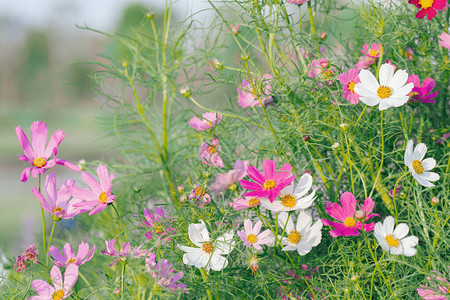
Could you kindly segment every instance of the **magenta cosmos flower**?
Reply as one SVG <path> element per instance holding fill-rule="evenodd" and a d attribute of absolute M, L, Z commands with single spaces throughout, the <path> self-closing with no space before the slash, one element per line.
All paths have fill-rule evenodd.
<path fill-rule="evenodd" d="M 271 240 L 269 236 L 271 232 L 270 229 L 260 232 L 262 225 L 261 221 L 256 222 L 254 227 L 251 220 L 245 218 L 244 223 L 244 230 L 240 231 L 237 231 L 237 234 L 241 239 L 244 243 L 245 246 L 249 248 L 253 246 L 256 250 L 262 250 L 261 244 L 262 245 L 268 244 Z"/>
<path fill-rule="evenodd" d="M 237 160 L 234 165 L 234 169 L 222 174 L 218 174 L 216 181 L 211 187 L 210 190 L 213 192 L 220 192 L 224 191 L 228 189 L 235 191 L 237 188 L 236 183 L 243 179 L 247 174 L 247 170 L 249 163 L 246 161 Z"/>
<path fill-rule="evenodd" d="M 439 36 L 440 40 L 438 42 L 441 46 L 446 48 L 449 49 L 450 49 L 450 35 L 444 32 Z"/>
<path fill-rule="evenodd" d="M 241 107 L 246 108 L 250 107 L 255 106 L 261 107 L 261 103 L 265 106 L 272 102 L 272 96 L 271 98 L 272 88 L 269 80 L 273 78 L 270 74 L 263 74 L 262 78 L 257 78 L 254 82 L 250 82 L 245 79 L 243 81 L 240 88 L 237 89 L 239 98 L 238 103 Z M 261 102 L 259 100 L 260 98 Z"/>
<path fill-rule="evenodd" d="M 65 269 L 64 280 L 63 282 L 61 271 L 57 266 L 53 266 L 50 273 L 50 277 L 52 281 L 53 286 L 42 280 L 35 280 L 31 283 L 33 288 L 39 295 L 29 297 L 28 300 L 44 300 L 48 299 L 57 300 L 64 299 L 68 298 L 71 294 L 71 290 L 78 278 L 78 266 L 75 264 L 71 264 Z"/>
<path fill-rule="evenodd" d="M 424 299 L 429 300 L 448 300 L 450 296 L 450 282 L 444 278 L 440 272 L 436 271 L 432 271 L 432 275 L 425 278 L 428 280 L 428 286 L 422 285 L 421 283 L 420 288 L 417 288 L 418 295 Z"/>
<path fill-rule="evenodd" d="M 279 172 L 276 172 L 276 166 L 274 161 L 267 159 L 263 164 L 263 169 L 264 175 L 256 168 L 253 166 L 248 167 L 247 172 L 248 176 L 256 182 L 247 181 L 243 179 L 239 181 L 243 187 L 253 191 L 243 194 L 244 196 L 267 197 L 272 203 L 283 188 L 291 184 L 295 178 L 295 174 L 291 176 L 292 166 L 288 163 L 282 166 Z"/>
<path fill-rule="evenodd" d="M 81 201 L 77 199 L 72 199 L 71 189 L 75 186 L 75 181 L 67 180 L 57 191 L 56 182 L 56 177 L 54 173 L 46 177 L 45 186 L 47 197 L 46 198 L 40 193 L 36 187 L 33 187 L 32 192 L 36 198 L 40 201 L 42 208 L 49 212 L 56 220 L 64 219 L 68 219 L 72 218 L 77 215 L 83 213 L 87 211 L 87 209 L 76 207 L 75 208 L 75 204 Z"/>
<path fill-rule="evenodd" d="M 203 131 L 212 127 L 213 127 L 221 122 L 222 116 L 222 115 L 217 113 L 211 112 L 207 112 L 202 115 L 202 118 L 196 117 L 192 117 L 188 122 L 188 124 L 196 130 L 199 131 Z"/>
<path fill-rule="evenodd" d="M 414 86 L 409 96 L 410 97 L 409 101 L 424 103 L 435 103 L 434 98 L 438 95 L 438 91 L 431 93 L 431 92 L 435 86 L 435 81 L 431 78 L 426 78 L 420 85 L 420 80 L 418 76 L 413 74 L 408 77 L 407 83 L 413 82 Z"/>
<path fill-rule="evenodd" d="M 236 198 L 232 200 L 235 202 L 229 202 L 230 205 L 236 210 L 240 210 L 248 208 L 257 206 L 261 204 L 261 203 L 260 199 L 256 197 L 247 196 L 244 198 Z"/>
<path fill-rule="evenodd" d="M 43 174 L 48 169 L 53 167 L 57 164 L 63 165 L 78 173 L 81 169 L 75 165 L 67 161 L 60 159 L 56 159 L 56 155 L 58 151 L 58 146 L 65 137 L 65 135 L 63 131 L 59 129 L 53 134 L 47 146 L 46 147 L 47 139 L 47 127 L 44 122 L 34 121 L 31 126 L 31 145 L 27 136 L 22 129 L 20 125 L 16 128 L 16 132 L 20 145 L 23 150 L 25 155 L 19 155 L 19 160 L 24 161 L 28 161 L 32 166 L 24 169 L 21 176 L 21 181 L 26 182 L 31 171 L 33 178 L 36 178 L 39 174 Z M 53 159 L 49 158 L 53 155 Z"/>
<path fill-rule="evenodd" d="M 447 5 L 447 0 L 409 0 L 408 3 L 415 5 L 419 10 L 416 15 L 416 18 L 423 19 L 426 15 L 428 19 L 428 20 L 432 20 L 437 14 L 436 10 L 440 10 L 444 9 Z"/>
<path fill-rule="evenodd" d="M 359 95 L 354 90 L 355 85 L 360 82 L 360 80 L 358 74 L 358 69 L 354 68 L 350 68 L 352 69 L 349 69 L 348 73 L 349 74 L 345 73 L 340 74 L 338 78 L 341 83 L 343 84 L 343 88 L 344 98 L 352 104 L 357 104 L 359 101 Z"/>
<path fill-rule="evenodd" d="M 169 227 L 173 223 L 173 219 L 166 215 L 166 211 L 161 207 L 156 207 L 153 211 L 147 208 L 144 211 L 144 216 L 145 220 L 141 220 L 143 224 L 152 230 L 148 231 L 145 235 L 149 240 L 152 240 L 156 233 L 157 240 L 163 239 L 166 241 L 170 241 L 169 235 L 176 234 L 177 231 L 175 227 Z"/>
<path fill-rule="evenodd" d="M 309 0 L 287 0 L 288 4 L 289 3 L 300 5 L 306 2 L 311 1 Z"/>
<path fill-rule="evenodd" d="M 146 268 L 150 275 L 154 280 L 156 284 L 171 292 L 175 293 L 179 291 L 183 292 L 188 293 L 187 286 L 181 283 L 177 283 L 185 274 L 182 272 L 175 272 L 175 269 L 172 268 L 172 264 L 167 261 L 167 259 L 161 259 L 156 263 L 156 253 L 150 253 L 145 261 Z"/>
<path fill-rule="evenodd" d="M 101 251 L 104 255 L 116 257 L 116 259 L 109 265 L 111 266 L 115 265 L 120 258 L 123 262 L 124 261 L 129 257 L 136 258 L 141 258 L 146 256 L 147 255 L 147 251 L 143 249 L 141 249 L 142 245 L 138 246 L 137 248 L 131 247 L 130 243 L 123 242 L 122 247 L 122 248 L 118 250 L 120 251 L 116 250 L 115 245 L 116 239 L 112 239 L 112 240 L 105 241 L 106 247 L 106 251 L 104 250 Z"/>
<path fill-rule="evenodd" d="M 99 164 L 97 171 L 98 176 L 100 182 L 96 181 L 91 175 L 85 172 L 82 172 L 81 175 L 82 180 L 89 186 L 89 189 L 85 188 L 72 187 L 71 190 L 73 197 L 82 201 L 75 204 L 76 207 L 80 207 L 84 209 L 91 210 L 89 215 L 95 214 L 101 211 L 110 203 L 114 203 L 115 197 L 111 191 L 112 185 L 112 181 L 115 177 L 114 174 L 109 175 L 106 166 Z"/>
<path fill-rule="evenodd" d="M 96 245 L 93 246 L 92 249 L 89 249 L 89 244 L 82 241 L 78 247 L 78 251 L 77 255 L 74 254 L 73 247 L 68 243 L 65 244 L 61 253 L 60 249 L 52 245 L 49 249 L 49 254 L 56 265 L 60 267 L 66 267 L 71 264 L 75 264 L 79 266 L 91 260 L 96 250 Z"/>
<path fill-rule="evenodd" d="M 195 199 L 198 207 L 202 207 L 210 203 L 211 199 L 210 195 L 207 193 L 206 192 L 205 188 L 204 188 L 200 185 L 196 185 L 192 190 L 189 196 L 189 199 Z"/>
<path fill-rule="evenodd" d="M 340 196 L 341 204 L 329 202 L 327 203 L 325 209 L 330 216 L 343 223 L 333 222 L 323 218 L 322 223 L 327 226 L 331 226 L 336 229 L 330 231 L 330 235 L 333 237 L 342 236 L 359 236 L 359 230 L 371 231 L 374 229 L 375 223 L 362 223 L 376 216 L 380 216 L 377 214 L 369 214 L 373 211 L 374 203 L 371 198 L 367 198 L 361 208 L 357 212 L 356 208 L 357 200 L 353 194 L 349 192 L 345 192 Z"/>
<path fill-rule="evenodd" d="M 204 163 L 209 166 L 213 165 L 219 168 L 223 168 L 224 164 L 220 156 L 219 155 L 219 151 L 221 151 L 221 147 L 217 138 L 213 138 L 212 142 L 211 143 L 203 142 L 200 148 L 199 152 L 199 156 L 203 163 Z"/>

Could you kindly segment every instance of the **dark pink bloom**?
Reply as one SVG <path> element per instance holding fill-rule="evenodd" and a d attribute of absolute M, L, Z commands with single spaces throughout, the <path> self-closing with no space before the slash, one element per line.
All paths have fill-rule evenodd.
<path fill-rule="evenodd" d="M 272 98 L 271 94 L 272 92 L 272 88 L 269 80 L 273 78 L 270 74 L 263 74 L 262 78 L 257 78 L 254 82 L 250 82 L 245 79 L 243 81 L 240 88 L 237 89 L 239 97 L 238 102 L 239 105 L 244 108 L 255 106 L 261 107 L 262 102 L 265 107 L 272 102 Z M 259 100 L 261 98 L 261 103 Z"/>
<path fill-rule="evenodd" d="M 85 172 L 82 172 L 81 175 L 82 180 L 89 186 L 89 189 L 85 188 L 72 187 L 71 192 L 73 197 L 80 200 L 80 202 L 75 204 L 74 203 L 75 207 L 79 207 L 83 209 L 91 210 L 89 215 L 95 214 L 101 211 L 110 203 L 114 202 L 115 198 L 111 191 L 112 185 L 112 181 L 115 177 L 114 174 L 109 175 L 107 168 L 100 163 L 97 169 L 97 174 L 100 182 L 96 181 L 91 175 Z"/>
<path fill-rule="evenodd" d="M 335 229 L 330 231 L 330 235 L 333 237 L 342 236 L 359 236 L 359 230 L 371 231 L 374 229 L 375 223 L 362 223 L 376 216 L 380 216 L 377 214 L 369 214 L 373 211 L 374 203 L 371 198 L 367 198 L 359 211 L 356 211 L 357 200 L 353 194 L 349 192 L 345 192 L 340 196 L 341 204 L 329 202 L 327 203 L 325 209 L 330 216 L 335 219 L 343 223 L 333 222 L 323 218 L 321 223 L 334 227 Z"/>
<path fill-rule="evenodd" d="M 35 263 L 36 265 L 38 262 L 37 257 L 39 253 L 37 249 L 34 244 L 28 247 L 22 254 L 16 258 L 16 261 L 14 267 L 18 273 L 19 272 L 20 272 L 27 269 L 27 261 L 31 261 Z"/>
<path fill-rule="evenodd" d="M 68 243 L 65 244 L 61 255 L 60 249 L 52 245 L 49 249 L 49 254 L 56 265 L 60 267 L 66 267 L 71 264 L 75 264 L 79 266 L 91 260 L 96 250 L 96 244 L 89 251 L 89 244 L 82 241 L 78 247 L 78 251 L 77 255 L 74 254 L 73 247 Z"/>
<path fill-rule="evenodd" d="M 428 286 L 420 285 L 421 288 L 417 288 L 418 295 L 424 299 L 431 300 L 448 300 L 450 296 L 450 282 L 441 276 L 444 276 L 440 272 L 436 271 L 432 271 L 432 275 L 425 278 L 428 280 Z"/>
<path fill-rule="evenodd" d="M 32 296 L 27 299 L 30 300 L 58 299 L 63 299 L 68 298 L 71 294 L 71 290 L 78 278 L 78 266 L 75 264 L 71 264 L 65 269 L 64 279 L 63 283 L 62 275 L 60 270 L 57 266 L 53 266 L 50 273 L 50 277 L 52 281 L 53 286 L 42 280 L 33 280 L 32 285 L 33 289 L 40 295 L 36 296 Z"/>
<path fill-rule="evenodd" d="M 203 142 L 200 148 L 199 152 L 199 156 L 203 163 L 204 163 L 209 166 L 213 165 L 219 168 L 223 168 L 224 164 L 220 156 L 219 155 L 219 151 L 221 151 L 221 147 L 217 138 L 213 138 L 212 142 L 211 143 Z"/>
<path fill-rule="evenodd" d="M 222 116 L 222 115 L 217 113 L 211 112 L 207 112 L 202 115 L 202 119 L 195 117 L 191 118 L 188 122 L 190 126 L 191 126 L 198 131 L 203 131 L 212 127 L 213 127 L 221 122 Z"/>
<path fill-rule="evenodd" d="M 46 177 L 45 187 L 47 198 L 46 198 L 40 193 L 36 187 L 33 187 L 32 190 L 33 195 L 40 201 L 42 208 L 49 212 L 56 220 L 63 219 L 69 219 L 79 214 L 86 212 L 88 210 L 81 208 L 73 206 L 81 201 L 77 199 L 71 199 L 72 195 L 70 190 L 76 185 L 75 181 L 67 180 L 57 191 L 56 182 L 56 177 L 54 173 Z"/>
<path fill-rule="evenodd" d="M 155 253 L 150 253 L 145 261 L 147 270 L 155 282 L 155 283 L 167 290 L 171 292 L 175 293 L 179 291 L 183 292 L 188 293 L 186 285 L 181 283 L 176 283 L 184 276 L 184 272 L 175 272 L 175 269 L 172 269 L 172 264 L 167 261 L 167 259 L 160 259 L 157 263 Z"/>
<path fill-rule="evenodd" d="M 357 104 L 359 101 L 359 95 L 354 90 L 355 85 L 360 82 L 358 74 L 359 73 L 358 69 L 354 68 L 351 69 L 349 69 L 348 73 L 349 74 L 345 73 L 340 74 L 338 78 L 341 83 L 343 84 L 343 88 L 344 98 L 352 104 Z"/>
<path fill-rule="evenodd" d="M 191 192 L 190 196 L 189 194 L 189 199 L 194 199 L 197 201 L 197 205 L 198 207 L 202 207 L 210 203 L 211 199 L 209 194 L 207 194 L 205 188 L 204 188 L 200 185 L 196 185 Z"/>
<path fill-rule="evenodd" d="M 288 4 L 289 3 L 300 5 L 306 2 L 311 1 L 309 0 L 287 0 Z"/>
<path fill-rule="evenodd" d="M 46 147 L 47 139 L 47 127 L 44 122 L 34 121 L 31 126 L 31 145 L 28 138 L 20 126 L 16 127 L 16 132 L 20 145 L 23 150 L 25 155 L 19 155 L 19 160 L 29 162 L 32 166 L 24 169 L 21 176 L 21 181 L 26 182 L 31 171 L 33 178 L 36 178 L 39 174 L 43 174 L 48 169 L 53 167 L 57 164 L 63 165 L 77 172 L 82 171 L 79 167 L 67 161 L 61 159 L 57 159 L 56 157 L 58 150 L 58 146 L 65 137 L 65 135 L 62 130 L 58 129 L 52 136 L 47 146 Z M 53 155 L 53 159 L 49 158 Z"/>
<path fill-rule="evenodd" d="M 430 78 L 426 78 L 420 85 L 420 78 L 416 75 L 413 74 L 408 77 L 407 83 L 413 83 L 414 86 L 409 96 L 410 97 L 409 101 L 424 103 L 435 103 L 434 98 L 438 95 L 438 91 L 432 92 L 434 93 L 429 94 L 435 86 L 435 81 Z"/>
<path fill-rule="evenodd" d="M 449 49 L 450 49 L 450 35 L 444 32 L 439 36 L 440 40 L 438 42 L 441 46 L 446 48 Z"/>
<path fill-rule="evenodd" d="M 234 169 L 222 174 L 218 174 L 216 181 L 211 187 L 211 192 L 221 192 L 227 190 L 227 189 L 236 190 L 236 183 L 247 175 L 248 161 L 235 160 Z"/>
<path fill-rule="evenodd" d="M 274 161 L 267 159 L 263 164 L 263 169 L 264 175 L 256 168 L 253 166 L 248 167 L 247 172 L 248 176 L 256 182 L 247 181 L 243 179 L 239 181 L 243 187 L 253 191 L 242 194 L 245 196 L 252 196 L 269 198 L 270 202 L 273 202 L 283 188 L 291 184 L 295 177 L 296 176 L 291 174 L 292 166 L 288 163 L 282 166 L 279 172 L 276 172 L 276 166 Z"/>
<path fill-rule="evenodd" d="M 150 241 L 154 236 L 155 233 L 158 240 L 164 239 L 166 241 L 170 241 L 170 238 L 168 236 L 175 234 L 177 232 L 176 228 L 169 226 L 173 223 L 173 219 L 166 215 L 166 211 L 161 207 L 156 207 L 153 211 L 147 208 L 144 211 L 144 215 L 145 219 L 141 222 L 148 227 L 153 230 L 147 232 L 145 235 Z"/>
<path fill-rule="evenodd" d="M 129 257 L 136 258 L 141 258 L 146 256 L 147 252 L 146 250 L 141 249 L 142 245 L 141 245 L 136 248 L 132 248 L 130 244 L 123 241 L 122 248 L 118 250 L 120 251 L 116 250 L 115 245 L 116 239 L 112 239 L 112 240 L 105 241 L 106 247 L 106 251 L 104 250 L 101 251 L 104 255 L 116 257 L 116 258 L 110 266 L 114 266 L 120 258 L 123 262 L 124 261 Z"/>
<path fill-rule="evenodd" d="M 440 10 L 444 9 L 447 5 L 447 0 L 409 0 L 408 3 L 415 5 L 419 10 L 416 15 L 416 18 L 422 19 L 427 15 L 428 20 L 432 20 L 437 14 L 436 10 Z"/>
<path fill-rule="evenodd" d="M 246 196 L 244 200 L 244 198 L 235 198 L 233 201 L 235 202 L 229 202 L 230 205 L 236 210 L 240 210 L 248 208 L 257 206 L 261 204 L 261 203 L 260 199 L 256 197 Z"/>
<path fill-rule="evenodd" d="M 329 62 L 327 58 L 323 58 L 319 60 L 315 59 L 308 65 L 309 72 L 308 70 L 308 76 L 312 77 L 325 82 L 327 85 L 331 85 L 334 81 L 334 76 L 336 75 L 336 71 L 335 68 L 331 67 Z M 319 88 L 323 86 L 321 83 L 318 83 Z"/>

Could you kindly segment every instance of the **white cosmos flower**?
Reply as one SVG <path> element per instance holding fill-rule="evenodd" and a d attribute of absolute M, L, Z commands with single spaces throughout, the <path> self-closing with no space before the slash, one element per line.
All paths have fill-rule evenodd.
<path fill-rule="evenodd" d="M 414 247 L 418 244 L 419 240 L 416 236 L 412 236 L 406 237 L 409 231 L 409 228 L 407 224 L 403 223 L 398 224 L 394 230 L 395 221 L 392 216 L 389 216 L 384 219 L 383 223 L 377 222 L 374 229 L 374 234 L 380 245 L 383 249 L 393 255 L 397 255 L 414 256 L 417 251 Z"/>
<path fill-rule="evenodd" d="M 280 192 L 279 196 L 282 200 L 274 200 L 272 204 L 267 198 L 261 199 L 261 205 L 266 208 L 274 212 L 286 211 L 290 211 L 309 208 L 315 199 L 315 190 L 313 190 L 311 194 L 307 194 L 311 188 L 313 181 L 311 174 L 304 173 L 301 177 L 297 184 L 297 185 L 294 191 L 294 184 L 290 185 L 286 187 Z"/>
<path fill-rule="evenodd" d="M 413 151 L 413 140 L 409 140 L 407 144 L 404 159 L 406 165 L 409 169 L 415 179 L 422 185 L 426 187 L 432 187 L 435 185 L 429 181 L 436 181 L 440 178 L 439 174 L 432 172 L 427 172 L 436 166 L 436 160 L 432 158 L 423 159 L 427 151 L 427 148 L 425 144 L 421 143 L 418 144 Z"/>
<path fill-rule="evenodd" d="M 323 225 L 321 220 L 316 221 L 311 227 L 312 219 L 311 215 L 303 211 L 298 214 L 296 226 L 294 226 L 293 216 L 285 212 L 281 212 L 278 217 L 278 222 L 280 226 L 279 231 L 285 230 L 286 237 L 281 238 L 281 243 L 286 246 L 281 250 L 286 251 L 291 251 L 296 250 L 301 255 L 305 255 L 311 251 L 311 249 L 319 244 L 322 236 L 321 231 Z M 273 234 L 270 238 L 274 239 Z"/>
<path fill-rule="evenodd" d="M 234 234 L 232 230 L 223 234 L 215 241 L 211 241 L 209 235 L 208 231 L 203 220 L 200 220 L 201 223 L 194 223 L 189 225 L 188 230 L 189 237 L 192 243 L 199 248 L 179 245 L 178 247 L 186 253 L 183 256 L 183 262 L 188 265 L 192 265 L 200 269 L 200 268 L 204 267 L 206 271 L 212 270 L 216 271 L 220 271 L 228 265 L 228 260 L 223 255 L 228 255 L 233 250 L 235 243 L 233 239 Z"/>
<path fill-rule="evenodd" d="M 369 106 L 374 106 L 379 104 L 379 111 L 385 110 L 391 107 L 398 107 L 404 105 L 409 99 L 409 94 L 414 86 L 413 82 L 406 84 L 408 77 L 408 73 L 404 70 L 397 70 L 394 74 L 394 67 L 389 64 L 384 64 L 380 66 L 379 75 L 380 83 L 370 71 L 366 70 L 361 70 L 359 74 L 359 78 L 361 82 L 355 85 L 354 90 L 359 96 L 360 94 L 359 100 Z"/>

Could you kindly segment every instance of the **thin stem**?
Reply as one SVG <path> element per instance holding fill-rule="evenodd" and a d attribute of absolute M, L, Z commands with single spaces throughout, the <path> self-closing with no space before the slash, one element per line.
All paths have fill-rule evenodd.
<path fill-rule="evenodd" d="M 46 251 L 45 251 L 47 255 L 46 256 L 46 264 L 48 267 L 48 259 L 49 261 L 48 251 L 51 244 L 51 242 L 53 235 L 56 223 L 58 222 L 54 221 L 52 227 L 51 232 L 48 243 L 48 246 L 44 246 L 46 247 Z"/>
<path fill-rule="evenodd" d="M 396 204 L 395 199 L 397 186 L 401 179 L 408 174 L 410 174 L 408 172 L 404 173 L 401 177 L 399 177 L 394 186 L 393 194 L 393 198 L 392 199 L 395 212 L 395 218 L 397 221 L 398 215 L 398 213 Z"/>
<path fill-rule="evenodd" d="M 42 218 L 43 228 L 43 245 L 44 251 L 46 255 L 47 259 L 47 267 L 48 265 L 48 258 L 46 244 L 47 246 L 46 239 L 46 233 L 45 216 L 44 211 L 42 205 L 40 205 Z M 40 194 L 41 192 L 41 174 L 39 174 L 38 177 L 38 190 Z"/>
<path fill-rule="evenodd" d="M 124 289 L 124 279 L 125 271 L 126 261 L 121 261 L 122 266 L 121 275 L 121 293 L 123 297 Z"/>
<path fill-rule="evenodd" d="M 79 272 L 78 274 L 85 283 L 89 288 L 93 294 L 95 294 L 95 290 L 93 288 L 91 284 L 82 273 Z M 98 300 L 98 295 L 97 298 Z"/>
<path fill-rule="evenodd" d="M 119 223 L 120 223 L 121 231 L 123 242 L 125 242 L 125 233 L 123 225 L 119 214 L 114 204 L 115 203 L 111 203 L 111 206 L 114 210 L 118 219 Z"/>
<path fill-rule="evenodd" d="M 368 106 L 366 104 L 365 106 L 358 118 L 356 122 L 357 124 L 361 118 L 363 114 L 366 110 Z"/>
<path fill-rule="evenodd" d="M 200 270 L 203 280 L 206 284 L 208 284 L 209 278 L 208 279 L 208 274 L 206 272 L 204 268 L 201 268 Z M 208 287 L 207 285 L 206 290 L 208 297 L 209 300 L 212 300 L 212 297 L 211 292 L 209 288 L 209 285 Z"/>
<path fill-rule="evenodd" d="M 302 29 L 302 16 L 301 9 L 301 5 L 298 5 L 299 19 L 299 33 L 301 33 Z"/>

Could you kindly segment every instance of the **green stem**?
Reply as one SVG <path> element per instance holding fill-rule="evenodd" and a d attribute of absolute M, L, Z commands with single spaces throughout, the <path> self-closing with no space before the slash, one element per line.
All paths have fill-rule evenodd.
<path fill-rule="evenodd" d="M 124 291 L 124 279 L 125 271 L 126 261 L 121 261 L 122 266 L 121 275 L 121 294 L 123 297 Z"/>
<path fill-rule="evenodd" d="M 48 254 L 49 248 L 51 244 L 51 242 L 53 235 L 56 223 L 56 221 L 54 221 L 52 227 L 51 232 L 48 243 L 48 246 L 44 246 L 46 247 L 46 251 L 45 251 L 47 255 L 46 256 L 46 264 L 48 267 L 48 262 L 49 258 Z"/>
<path fill-rule="evenodd" d="M 316 45 L 317 54 L 320 56 L 320 52 L 319 45 L 317 40 L 315 27 L 314 22 L 314 17 L 313 17 L 311 1 L 308 1 L 308 10 L 310 21 L 312 38 L 313 38 Z"/>
<path fill-rule="evenodd" d="M 400 177 L 399 177 L 394 186 L 393 194 L 393 198 L 392 199 L 395 212 L 395 218 L 397 222 L 398 214 L 397 208 L 395 200 L 397 186 L 401 179 L 408 174 L 410 174 L 407 172 L 405 173 Z"/>
<path fill-rule="evenodd" d="M 44 211 L 42 205 L 40 205 L 42 218 L 43 228 L 43 245 L 44 251 L 46 255 L 47 261 L 48 262 L 48 258 L 46 244 L 47 246 L 46 239 L 46 231 L 45 216 Z M 38 177 L 38 190 L 40 194 L 41 192 L 41 174 L 39 174 Z M 48 267 L 48 263 L 47 262 L 47 265 Z"/>
<path fill-rule="evenodd" d="M 111 203 L 111 206 L 114 210 L 118 219 L 121 229 L 121 233 L 123 241 L 124 243 L 125 241 L 125 233 L 123 225 L 119 214 L 114 204 L 115 203 Z"/>
<path fill-rule="evenodd" d="M 95 294 L 95 290 L 93 289 L 92 285 L 86 278 L 83 274 L 79 272 L 78 274 L 85 283 L 90 290 L 91 290 L 92 294 Z M 98 300 L 98 295 L 97 298 Z"/>
<path fill-rule="evenodd" d="M 206 269 L 202 268 L 200 270 L 203 280 L 207 285 L 206 290 L 208 297 L 209 300 L 212 300 L 212 297 L 211 292 L 209 288 L 208 282 L 209 280 L 208 275 L 205 270 Z"/>

